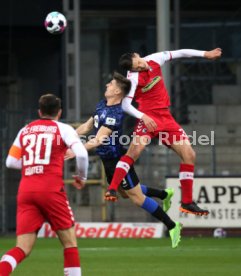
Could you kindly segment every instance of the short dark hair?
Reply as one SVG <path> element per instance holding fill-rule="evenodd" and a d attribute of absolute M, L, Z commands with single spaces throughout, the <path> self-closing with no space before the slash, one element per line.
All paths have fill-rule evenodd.
<path fill-rule="evenodd" d="M 42 95 L 39 100 L 39 108 L 42 114 L 42 115 L 46 115 L 51 117 L 55 117 L 58 113 L 61 108 L 61 99 L 56 96 L 53 94 L 44 94 L 46 95 Z"/>
<path fill-rule="evenodd" d="M 128 94 L 131 88 L 131 81 L 125 77 L 121 74 L 117 72 L 114 72 L 113 77 L 113 78 L 116 82 L 118 86 L 122 91 L 125 96 Z"/>
<path fill-rule="evenodd" d="M 122 55 L 119 60 L 119 65 L 121 69 L 127 70 L 131 70 L 133 65 L 132 58 L 134 57 L 134 53 L 126 53 Z"/>

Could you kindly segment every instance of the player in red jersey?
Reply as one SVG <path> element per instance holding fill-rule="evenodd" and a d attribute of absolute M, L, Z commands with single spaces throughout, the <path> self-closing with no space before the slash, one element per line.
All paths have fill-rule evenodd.
<path fill-rule="evenodd" d="M 0 262 L 0 276 L 6 276 L 10 275 L 17 265 L 26 257 L 30 254 L 36 240 L 38 231 L 46 220 L 51 224 L 52 229 L 57 232 L 59 238 L 64 249 L 64 275 L 75 276 L 80 276 L 81 272 L 79 256 L 74 227 L 74 217 L 64 189 L 63 172 L 64 157 L 66 150 L 70 147 L 76 155 L 77 167 L 77 174 L 74 178 L 74 185 L 79 188 L 82 188 L 86 180 L 88 167 L 88 155 L 86 150 L 79 138 L 74 129 L 68 125 L 58 122 L 61 115 L 61 100 L 54 95 L 50 94 L 46 94 L 41 97 L 39 101 L 39 113 L 40 119 L 32 122 L 20 130 L 13 144 L 10 149 L 6 162 L 7 167 L 17 169 L 21 169 L 22 175 L 18 191 L 17 200 L 17 226 L 16 233 L 17 237 L 16 246 L 4 254 Z"/>
<path fill-rule="evenodd" d="M 161 52 L 150 55 L 143 58 L 136 53 L 128 53 L 121 56 L 120 61 L 120 66 L 124 69 L 129 70 L 127 76 L 131 80 L 132 86 L 128 96 L 122 101 L 122 107 L 124 111 L 138 119 L 136 127 L 134 131 L 135 135 L 135 141 L 133 140 L 126 154 L 122 157 L 118 163 L 111 183 L 106 194 L 106 199 L 110 200 L 115 198 L 116 191 L 121 181 L 128 172 L 130 167 L 139 157 L 141 153 L 149 142 L 149 138 L 158 137 L 162 143 L 171 148 L 180 157 L 181 161 L 179 175 L 180 183 L 181 181 L 182 197 L 180 211 L 197 215 L 207 215 L 209 211 L 199 208 L 192 198 L 192 192 L 194 172 L 195 154 L 186 134 L 182 128 L 175 120 L 172 116 L 169 110 L 170 102 L 167 90 L 164 83 L 161 68 L 166 62 L 174 59 L 181 58 L 200 57 L 212 60 L 221 57 L 222 51 L 219 47 L 210 51 L 203 51 L 188 49 Z M 131 105 L 133 97 L 138 104 L 138 110 Z"/>

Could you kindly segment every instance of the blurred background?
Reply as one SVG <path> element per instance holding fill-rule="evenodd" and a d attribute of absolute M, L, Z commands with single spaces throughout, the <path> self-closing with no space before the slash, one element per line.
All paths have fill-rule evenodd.
<path fill-rule="evenodd" d="M 18 0 L 1 1 L 0 16 L 0 130 L 1 151 L 0 217 L 2 233 L 15 230 L 16 195 L 20 173 L 5 168 L 5 161 L 8 150 L 19 129 L 26 123 L 37 118 L 37 103 L 40 95 L 50 92 L 60 96 L 63 101 L 63 121 L 75 125 L 88 119 L 92 114 L 98 101 L 103 97 L 105 85 L 109 80 L 113 71 L 118 68 L 118 60 L 121 54 L 127 51 L 135 51 L 145 55 L 159 51 L 187 48 L 203 50 L 210 50 L 217 47 L 223 48 L 223 57 L 214 63 L 203 59 L 184 59 L 172 62 L 164 70 L 165 81 L 170 93 L 173 114 L 189 135 L 193 135 L 193 130 L 199 135 L 211 136 L 211 130 L 215 133 L 215 142 L 206 146 L 194 145 L 197 155 L 196 176 L 238 177 L 240 173 L 241 157 L 241 2 L 237 0 L 205 0 L 201 1 L 183 0 L 101 0 L 65 0 L 61 1 L 31 0 L 19 1 Z M 103 192 L 105 188 L 105 180 L 99 160 L 93 154 L 90 159 L 89 185 L 82 191 L 77 191 L 66 185 L 77 221 L 152 221 L 151 217 L 125 200 L 121 200 L 116 204 L 106 204 L 103 200 Z M 136 166 L 141 182 L 154 187 L 164 187 L 166 176 L 177 176 L 179 169 L 179 159 L 165 147 L 156 145 L 155 140 L 145 151 Z M 63 35 L 51 35 L 45 29 L 43 23 L 47 14 L 55 10 L 62 12 L 68 20 L 68 27 Z M 127 117 L 125 124 L 125 133 L 130 134 L 132 130 L 134 119 Z M 66 165 L 66 179 L 70 178 L 74 169 L 74 162 L 70 161 Z M 133 212 L 126 212 L 130 206 Z"/>

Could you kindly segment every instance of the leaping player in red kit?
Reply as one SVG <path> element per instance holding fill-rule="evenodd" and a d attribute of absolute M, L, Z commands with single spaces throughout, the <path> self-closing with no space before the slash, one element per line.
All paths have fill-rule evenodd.
<path fill-rule="evenodd" d="M 166 62 L 173 59 L 184 58 L 199 57 L 213 60 L 221 57 L 222 51 L 219 47 L 210 51 L 202 51 L 189 49 L 185 49 L 173 51 L 168 51 L 152 54 L 143 58 L 138 53 L 127 53 L 122 55 L 120 59 L 120 65 L 122 69 L 129 70 L 126 77 L 131 80 L 132 86 L 129 93 L 122 102 L 122 107 L 124 111 L 138 119 L 134 132 L 135 134 L 135 141 L 133 140 L 126 154 L 120 160 L 117 164 L 113 178 L 106 194 L 106 200 L 116 200 L 116 191 L 121 181 L 126 175 L 131 165 L 138 159 L 148 142 L 149 138 L 158 137 L 162 140 L 161 142 L 172 149 L 181 159 L 179 174 L 179 178 L 181 185 L 182 195 L 180 211 L 197 215 L 208 215 L 208 211 L 200 208 L 193 200 L 192 196 L 194 172 L 195 153 L 186 134 L 182 128 L 175 120 L 169 111 L 170 101 L 167 90 L 164 83 L 161 68 Z M 132 106 L 132 98 L 138 103 L 138 110 Z M 160 138 L 165 136 L 165 139 Z"/>
<path fill-rule="evenodd" d="M 71 126 L 57 121 L 61 115 L 61 100 L 52 94 L 46 94 L 41 97 L 39 101 L 39 111 L 40 119 L 32 122 L 20 130 L 9 152 L 6 163 L 8 168 L 22 169 L 22 175 L 18 191 L 17 200 L 17 225 L 16 229 L 17 239 L 16 246 L 4 254 L 0 261 L 0 276 L 7 276 L 11 274 L 18 264 L 30 254 L 35 243 L 38 231 L 46 220 L 51 224 L 52 229 L 57 232 L 60 241 L 64 249 L 64 275 L 73 276 L 81 276 L 81 270 L 78 250 L 74 227 L 74 218 L 64 189 L 63 176 L 63 171 L 64 157 L 66 150 L 70 147 L 75 154 L 77 163 L 77 174 L 74 178 L 74 186 L 81 189 L 86 180 L 88 167 L 88 155 L 86 150 L 75 131 Z"/>

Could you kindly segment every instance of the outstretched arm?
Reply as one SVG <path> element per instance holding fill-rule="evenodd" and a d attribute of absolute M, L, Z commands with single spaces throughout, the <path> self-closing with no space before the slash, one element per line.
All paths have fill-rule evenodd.
<path fill-rule="evenodd" d="M 204 51 L 189 49 L 183 49 L 174 51 L 170 51 L 171 57 L 172 59 L 183 58 L 200 57 L 204 57 L 204 58 L 213 60 L 221 57 L 222 53 L 222 52 L 221 48 L 217 48 L 209 51 Z"/>
<path fill-rule="evenodd" d="M 90 140 L 84 145 L 87 150 L 88 151 L 92 149 L 96 148 L 101 145 L 107 140 L 108 143 L 108 139 L 112 132 L 113 131 L 109 128 L 104 126 L 101 126 L 97 133 L 95 137 Z"/>
<path fill-rule="evenodd" d="M 164 65 L 167 61 L 171 61 L 172 59 L 185 58 L 199 57 L 208 59 L 213 60 L 221 57 L 222 53 L 222 49 L 220 48 L 216 48 L 214 49 L 209 51 L 205 51 L 190 49 L 183 49 L 171 51 L 165 51 L 157 53 L 152 54 L 144 58 L 147 60 L 153 60 L 158 63 L 160 64 L 160 66 Z"/>
<path fill-rule="evenodd" d="M 93 117 L 90 117 L 87 121 L 79 126 L 76 130 L 77 133 L 80 137 L 80 135 L 84 135 L 91 131 L 93 129 L 94 119 Z"/>
<path fill-rule="evenodd" d="M 221 57 L 222 53 L 222 49 L 221 48 L 217 48 L 209 51 L 205 51 L 204 56 L 206 59 L 214 60 Z"/>
<path fill-rule="evenodd" d="M 108 142 L 109 136 L 111 135 L 112 131 L 110 128 L 103 126 L 101 126 L 97 133 L 95 137 L 94 137 L 84 144 L 85 149 L 88 151 L 89 151 L 96 148 L 106 142 Z M 68 151 L 66 154 L 65 160 L 76 157 L 75 156 L 75 153 L 70 149 L 68 149 Z"/>

